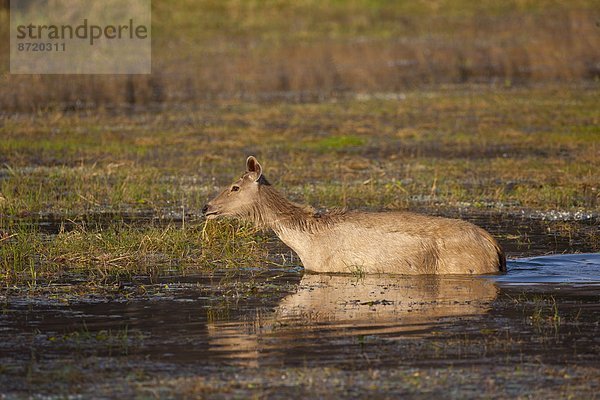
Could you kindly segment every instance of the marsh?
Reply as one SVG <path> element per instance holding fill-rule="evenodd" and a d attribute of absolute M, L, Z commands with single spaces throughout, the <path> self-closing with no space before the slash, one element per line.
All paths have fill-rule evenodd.
<path fill-rule="evenodd" d="M 9 40 L 1 41 L 0 149 L 0 397 L 13 398 L 433 398 L 594 398 L 600 389 L 598 333 L 600 305 L 599 77 L 600 39 L 595 1 L 416 2 L 307 0 L 302 2 L 178 1 L 153 0 L 152 5 L 152 75 L 9 75 Z M 237 219 L 204 219 L 201 207 L 238 176 L 249 153 L 262 161 L 271 183 L 289 202 L 367 214 L 394 213 L 464 220 L 487 231 L 507 256 L 507 274 L 408 275 L 368 273 L 352 267 L 345 274 L 307 273 L 297 253 L 273 233 Z M 9 1 L 0 0 L 0 33 L 9 38 Z"/>

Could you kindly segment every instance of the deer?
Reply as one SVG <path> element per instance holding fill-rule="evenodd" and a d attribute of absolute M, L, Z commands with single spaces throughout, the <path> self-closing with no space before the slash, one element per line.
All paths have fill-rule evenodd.
<path fill-rule="evenodd" d="M 338 209 L 330 211 L 317 211 L 314 207 L 301 205 L 288 200 L 272 186 L 264 175 L 262 166 L 254 155 L 246 159 L 246 171 L 241 177 L 204 206 L 202 212 L 207 220 L 223 217 L 235 218 L 250 222 L 260 229 L 270 229 L 289 247 L 297 254 L 305 270 L 315 273 L 388 274 L 421 275 L 454 274 L 498 274 L 506 271 L 506 258 L 499 244 L 487 231 L 467 221 L 402 211 L 369 212 L 365 211 Z"/>

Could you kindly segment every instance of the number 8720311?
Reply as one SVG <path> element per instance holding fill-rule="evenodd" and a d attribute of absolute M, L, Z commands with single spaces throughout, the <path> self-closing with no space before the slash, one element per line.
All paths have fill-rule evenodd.
<path fill-rule="evenodd" d="M 64 42 L 60 43 L 49 43 L 25 42 L 21 42 L 17 44 L 17 51 L 22 52 L 38 52 L 65 51 L 66 47 Z"/>

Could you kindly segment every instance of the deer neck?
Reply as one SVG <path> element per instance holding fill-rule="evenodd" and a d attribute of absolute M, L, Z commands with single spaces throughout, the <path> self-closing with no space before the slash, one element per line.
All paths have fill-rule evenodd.
<path fill-rule="evenodd" d="M 251 216 L 254 223 L 257 227 L 272 229 L 283 242 L 297 252 L 309 242 L 311 234 L 314 232 L 317 222 L 314 217 L 314 211 L 308 207 L 306 207 L 292 203 L 270 186 L 262 186 L 259 195 L 259 200 Z"/>

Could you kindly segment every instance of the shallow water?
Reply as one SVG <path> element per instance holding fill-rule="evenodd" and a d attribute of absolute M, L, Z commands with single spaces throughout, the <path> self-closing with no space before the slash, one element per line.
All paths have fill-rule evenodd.
<path fill-rule="evenodd" d="M 61 285 L 25 296 L 21 293 L 6 291 L 2 299 L 0 358 L 0 383 L 3 393 L 18 395 L 26 394 L 32 378 L 36 383 L 36 393 L 63 393 L 73 390 L 57 383 L 49 371 L 77 370 L 77 376 L 106 384 L 104 389 L 110 395 L 116 372 L 127 373 L 134 364 L 144 380 L 156 375 L 172 379 L 184 376 L 220 376 L 214 372 L 229 368 L 255 380 L 256 368 L 333 368 L 349 371 L 363 370 L 389 372 L 404 368 L 473 368 L 497 375 L 494 364 L 524 368 L 534 363 L 563 368 L 587 368 L 600 373 L 600 254 L 567 254 L 509 260 L 507 275 L 472 277 L 331 276 L 303 274 L 301 269 L 224 271 L 206 275 L 163 278 L 159 283 L 143 285 L 143 291 L 129 291 L 122 287 L 108 295 L 90 296 L 69 300 L 62 296 Z M 75 392 L 87 393 L 94 388 L 82 381 Z M 549 386 L 560 384 L 551 377 L 540 376 Z M 130 393 L 130 383 L 120 381 L 122 393 Z M 516 394 L 527 393 L 526 386 L 517 385 Z M 592 378 L 590 390 L 599 384 Z M 109 363 L 111 370 L 109 377 L 105 369 Z"/>
<path fill-rule="evenodd" d="M 583 253 L 579 254 L 564 254 L 534 257 L 509 260 L 507 264 L 508 273 L 494 278 L 495 282 L 499 283 L 501 287 L 509 285 L 530 285 L 551 283 L 577 285 L 587 285 L 591 287 L 600 286 L 600 254 L 596 253 Z"/>

